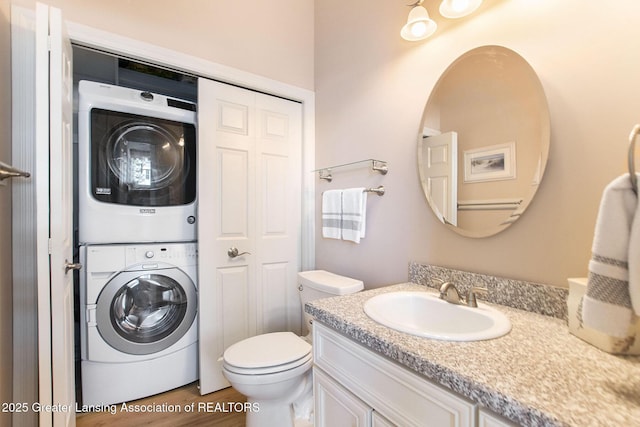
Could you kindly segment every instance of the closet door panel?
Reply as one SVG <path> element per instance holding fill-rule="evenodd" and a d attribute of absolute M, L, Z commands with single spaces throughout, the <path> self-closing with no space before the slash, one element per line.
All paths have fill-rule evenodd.
<path fill-rule="evenodd" d="M 288 302 L 287 297 L 288 293 L 286 288 L 287 284 L 287 277 L 290 273 L 290 263 L 274 263 L 263 265 L 261 273 L 262 289 L 260 301 L 260 306 L 261 318 L 259 322 L 261 325 L 261 333 L 284 331 L 289 329 L 288 324 L 290 320 L 288 316 L 287 308 Z"/>
<path fill-rule="evenodd" d="M 259 308 L 261 321 L 258 325 L 259 333 L 278 331 L 291 331 L 299 334 L 301 329 L 302 309 L 298 294 L 297 273 L 301 268 L 300 242 L 301 218 L 301 177 L 303 172 L 301 168 L 301 134 L 302 106 L 298 103 L 257 93 L 256 98 L 256 143 L 257 207 L 257 255 L 256 260 L 259 270 L 271 273 L 259 275 L 258 288 Z M 276 269 L 279 273 L 277 283 L 273 273 Z"/>
<path fill-rule="evenodd" d="M 249 239 L 249 227 L 250 213 L 248 209 L 250 205 L 248 186 L 248 174 L 249 152 L 222 148 L 217 151 L 218 158 L 215 169 L 219 186 L 216 190 L 220 195 L 220 199 L 233 201 L 226 203 L 221 203 L 216 207 L 217 215 L 212 219 L 218 223 L 218 239 Z"/>
<path fill-rule="evenodd" d="M 198 267 L 199 289 L 199 338 L 200 392 L 204 394 L 230 386 L 222 373 L 222 355 L 231 344 L 256 334 L 256 279 L 255 260 L 252 255 L 255 251 L 255 170 L 254 137 L 255 97 L 252 92 L 204 79 L 199 79 L 198 106 L 198 238 L 199 258 Z M 247 254 L 233 257 L 228 254 L 234 248 Z"/>

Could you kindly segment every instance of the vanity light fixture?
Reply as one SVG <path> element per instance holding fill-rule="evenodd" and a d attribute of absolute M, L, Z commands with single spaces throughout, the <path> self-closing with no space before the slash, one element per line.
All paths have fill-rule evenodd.
<path fill-rule="evenodd" d="M 443 0 L 439 8 L 439 11 L 442 16 L 448 18 L 460 18 L 468 15 L 474 12 L 481 4 L 483 0 Z"/>
<path fill-rule="evenodd" d="M 437 30 L 437 24 L 430 18 L 426 9 L 421 5 L 424 0 L 418 0 L 415 4 L 408 5 L 413 7 L 409 14 L 407 22 L 403 27 L 401 31 L 401 37 L 406 40 L 411 41 L 416 41 L 425 39 L 432 35 Z"/>

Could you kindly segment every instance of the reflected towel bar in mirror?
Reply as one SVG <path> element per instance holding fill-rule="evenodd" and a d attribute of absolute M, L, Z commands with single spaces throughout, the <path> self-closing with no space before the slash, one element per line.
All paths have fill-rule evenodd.
<path fill-rule="evenodd" d="M 639 133 L 640 135 L 640 124 L 636 124 L 632 130 L 629 137 L 628 162 L 629 176 L 633 190 L 636 195 L 638 194 L 638 189 L 637 178 L 635 170 L 635 163 L 634 159 L 635 151 L 635 140 Z"/>
<path fill-rule="evenodd" d="M 516 210 L 522 203 L 524 199 L 495 199 L 491 200 L 479 200 L 459 201 L 457 205 L 458 210 Z"/>

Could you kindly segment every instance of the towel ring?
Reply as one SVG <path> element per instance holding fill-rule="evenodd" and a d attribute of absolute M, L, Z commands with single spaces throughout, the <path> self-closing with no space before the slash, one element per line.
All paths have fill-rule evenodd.
<path fill-rule="evenodd" d="M 629 137 L 628 161 L 629 177 L 632 185 L 632 189 L 637 196 L 638 192 L 638 188 L 637 177 L 635 170 L 635 163 L 634 159 L 635 151 L 635 142 L 636 138 L 640 132 L 640 124 L 636 124 L 632 130 Z"/>

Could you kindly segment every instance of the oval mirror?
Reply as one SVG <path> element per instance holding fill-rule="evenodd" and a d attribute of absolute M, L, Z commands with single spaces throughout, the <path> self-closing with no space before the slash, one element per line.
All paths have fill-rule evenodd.
<path fill-rule="evenodd" d="M 520 217 L 535 195 L 545 169 L 550 143 L 550 125 L 548 105 L 541 83 L 532 67 L 516 52 L 500 46 L 483 46 L 465 53 L 447 68 L 436 84 L 429 98 L 423 115 L 422 130 L 418 144 L 418 163 L 421 183 L 428 202 L 439 220 L 460 234 L 471 237 L 486 237 L 497 233 L 508 227 Z"/>

